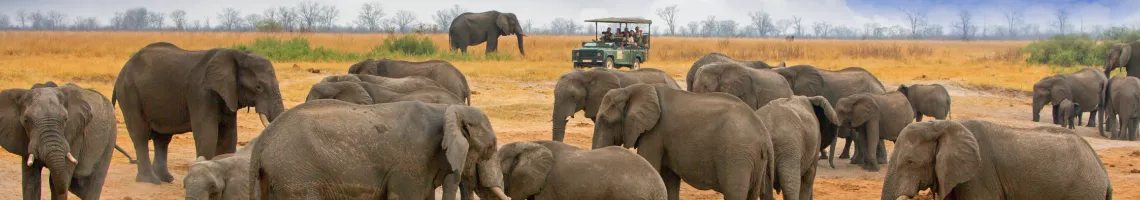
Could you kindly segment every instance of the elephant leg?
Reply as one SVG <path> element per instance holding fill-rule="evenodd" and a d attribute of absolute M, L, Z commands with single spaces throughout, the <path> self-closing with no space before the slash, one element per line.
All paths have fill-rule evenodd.
<path fill-rule="evenodd" d="M 153 167 L 150 157 L 150 148 L 148 143 L 151 139 L 152 135 L 157 135 L 152 132 L 149 126 L 140 114 L 134 114 L 134 112 L 123 112 L 126 126 L 135 150 L 137 162 L 137 167 L 136 182 L 148 182 L 154 184 L 160 184 L 159 180 L 153 171 Z M 127 108 L 129 104 L 125 103 L 119 105 L 125 110 L 133 110 Z"/>
<path fill-rule="evenodd" d="M 800 189 L 800 193 L 799 200 L 811 200 L 813 196 L 814 184 L 815 175 L 817 170 L 818 170 L 816 166 L 810 166 L 808 169 L 800 178 L 801 185 Z"/>
<path fill-rule="evenodd" d="M 107 159 L 99 163 L 91 174 L 86 177 L 80 178 L 73 180 L 72 191 L 74 194 L 82 199 L 100 199 L 101 191 L 105 182 L 106 176 L 109 170 L 110 163 L 110 159 Z M 110 158 L 114 151 L 113 149 L 108 149 L 104 154 L 102 158 Z M 80 184 L 74 184 L 76 183 L 82 183 Z"/>
<path fill-rule="evenodd" d="M 787 199 L 791 200 L 798 199 L 802 193 L 800 193 L 802 185 L 801 175 L 800 156 L 787 156 L 783 159 L 778 159 L 776 162 L 776 171 L 778 178 L 780 188 L 783 192 L 783 199 Z"/>
<path fill-rule="evenodd" d="M 851 135 L 855 133 L 849 128 L 839 128 L 837 135 L 844 135 L 848 136 L 844 138 L 844 146 L 842 151 L 840 154 L 839 158 L 850 158 L 849 153 L 849 149 L 853 141 L 852 142 L 853 137 Z"/>
<path fill-rule="evenodd" d="M 30 166 L 23 162 L 29 159 L 27 155 L 20 157 L 22 158 L 19 163 L 21 167 L 22 173 L 22 193 L 23 199 L 28 200 L 39 200 L 41 195 L 41 179 L 42 165 L 37 164 Z"/>
<path fill-rule="evenodd" d="M 760 167 L 757 165 L 764 165 L 766 161 L 760 160 L 753 164 L 743 163 L 751 160 L 737 159 L 738 160 L 723 159 L 719 161 L 713 161 L 719 163 L 716 165 L 717 187 L 716 191 L 722 193 L 725 200 L 751 200 L 758 196 L 764 196 L 758 191 L 754 191 L 751 186 L 753 186 L 752 177 L 757 176 L 763 176 L 760 174 L 753 174 L 753 168 L 744 166 L 751 166 Z M 747 158 L 743 155 L 733 155 L 729 154 L 727 158 Z M 766 188 L 760 190 L 771 190 L 771 185 Z"/>
<path fill-rule="evenodd" d="M 219 130 L 218 128 L 219 136 L 216 148 L 218 150 L 217 154 L 223 154 L 232 153 L 236 152 L 237 139 L 237 135 L 236 114 L 232 118 L 228 117 L 224 120 L 219 123 Z"/>
<path fill-rule="evenodd" d="M 870 171 L 875 172 L 879 171 L 879 165 L 877 162 L 877 148 L 879 148 L 879 143 L 878 120 L 869 120 L 865 126 L 867 126 L 865 133 L 861 133 L 859 137 L 864 143 L 864 147 L 861 148 L 862 157 L 864 169 Z"/>
<path fill-rule="evenodd" d="M 885 140 L 881 139 L 878 142 L 878 147 L 876 151 L 877 159 L 877 163 L 880 164 L 888 164 L 886 151 L 885 148 Z"/>
<path fill-rule="evenodd" d="M 1089 121 L 1087 122 L 1086 127 L 1096 127 L 1095 122 L 1095 117 L 1098 111 L 1096 110 L 1094 110 L 1090 112 L 1090 116 L 1088 118 Z"/>
<path fill-rule="evenodd" d="M 489 35 L 487 39 L 486 40 L 486 49 L 485 53 L 489 54 L 497 51 L 498 41 L 497 41 L 499 36 L 496 34 L 487 34 Z"/>
<path fill-rule="evenodd" d="M 665 187 L 667 191 L 668 200 L 679 200 L 679 195 L 680 177 L 674 172 L 670 169 L 661 169 L 659 172 L 663 180 Z"/>
<path fill-rule="evenodd" d="M 155 161 L 153 167 L 154 173 L 160 181 L 165 182 L 172 182 L 174 177 L 170 174 L 167 161 L 168 156 L 169 144 L 172 139 L 173 134 L 163 134 L 153 133 L 153 141 L 155 149 Z"/>

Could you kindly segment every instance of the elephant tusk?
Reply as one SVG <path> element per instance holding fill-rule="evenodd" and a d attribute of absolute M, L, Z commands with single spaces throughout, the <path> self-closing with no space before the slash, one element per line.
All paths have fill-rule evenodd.
<path fill-rule="evenodd" d="M 78 163 L 77 159 L 70 153 L 67 154 L 67 158 L 70 162 L 74 163 Z"/>
<path fill-rule="evenodd" d="M 565 121 L 569 121 L 572 117 L 571 116 L 567 116 L 565 120 Z"/>
<path fill-rule="evenodd" d="M 507 196 L 500 187 L 492 187 L 491 189 L 493 194 L 499 197 L 498 198 L 505 200 L 509 200 L 511 198 Z"/>
<path fill-rule="evenodd" d="M 29 154 L 29 155 L 28 159 L 26 163 L 30 168 L 34 162 L 35 157 L 34 154 Z"/>
<path fill-rule="evenodd" d="M 264 127 L 266 127 L 271 123 L 267 120 L 267 116 L 263 114 L 259 114 L 260 120 Z"/>

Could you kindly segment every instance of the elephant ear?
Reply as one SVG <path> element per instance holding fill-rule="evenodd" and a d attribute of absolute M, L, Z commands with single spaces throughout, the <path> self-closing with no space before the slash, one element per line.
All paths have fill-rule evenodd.
<path fill-rule="evenodd" d="M 779 72 L 788 80 L 792 87 L 793 91 L 797 93 L 797 95 L 808 96 L 823 96 L 830 101 L 834 101 L 835 100 L 826 86 L 827 83 L 822 74 L 819 70 L 813 67 L 804 65 L 797 66 L 793 66 L 787 70 L 779 70 L 782 71 L 789 71 L 787 72 Z"/>
<path fill-rule="evenodd" d="M 462 115 L 459 108 L 455 106 L 450 106 L 445 110 L 444 123 L 444 129 L 443 138 L 441 142 L 441 148 L 444 150 L 448 166 L 448 171 L 457 175 L 457 177 L 462 177 L 462 174 L 470 146 L 467 137 L 468 135 L 463 124 Z"/>
<path fill-rule="evenodd" d="M 828 123 L 832 125 L 840 125 L 841 120 L 827 99 L 823 97 L 817 96 L 812 97 L 807 97 L 807 99 L 812 107 L 812 108 L 816 113 L 816 117 L 819 122 L 824 122 Z"/>
<path fill-rule="evenodd" d="M 939 199 L 946 199 L 954 187 L 971 179 L 977 174 L 977 170 L 980 165 L 981 159 L 978 145 L 973 133 L 960 123 L 953 121 L 932 121 L 933 131 L 926 132 L 924 138 L 929 139 L 937 139 L 938 146 L 935 153 L 935 171 L 938 182 L 937 189 Z"/>
<path fill-rule="evenodd" d="M 505 14 L 498 14 L 496 20 L 496 25 L 499 29 L 500 33 L 500 35 L 504 35 L 511 34 L 511 27 L 512 27 L 509 22 L 509 16 L 511 15 Z"/>
<path fill-rule="evenodd" d="M 1122 44 L 1121 54 L 1118 59 L 1118 67 L 1126 67 L 1128 62 L 1129 62 L 1131 54 L 1131 45 L 1127 43 L 1123 43 L 1125 44 Z"/>
<path fill-rule="evenodd" d="M 509 177 L 506 178 L 507 191 L 506 192 L 509 197 L 521 199 L 531 195 L 539 193 L 542 188 L 546 186 L 546 180 L 554 164 L 554 160 L 552 151 L 545 147 L 531 142 L 516 143 L 514 148 L 518 151 L 514 153 L 512 158 L 505 158 L 512 166 L 503 166 L 508 168 Z"/>
<path fill-rule="evenodd" d="M 1050 89 L 1050 90 L 1051 102 L 1054 102 L 1054 105 L 1058 104 L 1062 101 L 1066 99 L 1070 99 L 1072 96 L 1072 91 L 1071 86 L 1072 82 L 1068 81 L 1065 77 L 1058 77 L 1054 79 L 1054 83 Z"/>
<path fill-rule="evenodd" d="M 622 88 L 620 80 L 613 72 L 600 70 L 596 71 L 588 71 L 585 73 L 591 74 L 585 88 L 587 89 L 586 93 L 586 104 L 585 109 L 587 114 L 595 113 L 596 114 L 597 110 L 588 110 L 592 108 L 597 109 L 600 104 L 602 99 L 610 90 Z"/>
<path fill-rule="evenodd" d="M 375 60 L 374 60 L 370 58 L 368 59 L 367 59 L 352 65 L 349 69 L 348 73 L 351 74 L 362 74 L 365 69 L 368 65 L 374 64 Z"/>
<path fill-rule="evenodd" d="M 859 121 L 859 125 L 869 122 L 869 120 L 877 117 L 878 115 L 879 106 L 871 94 L 862 94 L 857 96 L 856 97 L 856 101 L 851 112 L 853 112 L 851 117 L 855 119 L 848 119 L 854 121 Z M 862 118 L 858 117 L 862 115 Z"/>
<path fill-rule="evenodd" d="M 227 49 L 213 49 L 207 53 L 206 57 L 209 58 L 206 68 L 202 85 L 206 86 L 216 93 L 222 98 L 226 106 L 230 112 L 236 112 L 240 107 L 238 100 L 238 94 L 239 86 L 237 80 L 237 71 L 240 66 L 239 60 L 243 60 L 247 55 L 239 51 Z"/>
<path fill-rule="evenodd" d="M 906 85 L 900 85 L 897 90 L 905 96 L 909 97 L 909 87 Z"/>
<path fill-rule="evenodd" d="M 631 86 L 632 92 L 629 97 L 623 131 L 623 139 L 624 147 L 629 148 L 635 148 L 640 135 L 656 126 L 661 114 L 661 107 L 658 93 L 655 87 L 643 84 Z"/>
<path fill-rule="evenodd" d="M 7 89 L 0 92 L 0 139 L 0 146 L 9 152 L 18 155 L 27 155 L 28 147 L 30 140 L 21 121 L 22 112 L 21 103 L 21 98 L 30 90 L 24 89 Z"/>

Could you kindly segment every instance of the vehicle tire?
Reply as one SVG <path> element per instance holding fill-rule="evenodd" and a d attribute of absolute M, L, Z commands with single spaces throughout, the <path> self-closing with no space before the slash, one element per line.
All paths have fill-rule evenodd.
<path fill-rule="evenodd" d="M 640 69 L 640 62 L 641 64 L 640 58 L 635 58 L 630 68 L 631 71 Z"/>
<path fill-rule="evenodd" d="M 604 63 L 603 67 L 607 69 L 614 69 L 614 61 L 612 57 L 607 57 Z"/>

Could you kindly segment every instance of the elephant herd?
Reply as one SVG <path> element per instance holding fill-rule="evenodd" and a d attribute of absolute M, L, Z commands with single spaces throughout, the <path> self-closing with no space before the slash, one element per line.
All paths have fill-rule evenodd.
<path fill-rule="evenodd" d="M 576 70 L 563 74 L 555 84 L 551 140 L 500 144 L 487 114 L 471 104 L 471 90 L 463 73 L 446 61 L 365 60 L 351 66 L 348 74 L 328 76 L 312 86 L 303 104 L 285 110 L 274 67 L 267 58 L 252 52 L 229 49 L 184 50 L 170 43 L 154 43 L 142 48 L 123 66 L 110 97 L 74 84 L 38 83 L 29 88 L 0 91 L 0 135 L 6 136 L 0 147 L 23 158 L 23 199 L 39 199 L 41 168 L 49 168 L 52 199 L 65 199 L 67 190 L 84 199 L 98 199 L 115 146 L 116 124 L 113 108 L 118 103 L 138 157 L 136 181 L 158 184 L 174 180 L 167 167 L 168 147 L 173 135 L 192 131 L 198 157 L 183 180 L 187 199 L 434 199 L 440 186 L 443 199 L 635 199 L 678 199 L 682 181 L 699 190 L 715 190 L 728 199 L 770 199 L 779 194 L 785 199 L 812 199 L 819 160 L 825 158 L 833 169 L 838 137 L 847 138 L 841 156 L 871 172 L 888 165 L 881 199 L 912 198 L 928 188 L 940 199 L 1111 199 L 1112 186 L 1097 154 L 1084 139 L 1069 129 L 1052 126 L 1018 128 L 980 120 L 949 120 L 951 96 L 941 85 L 904 85 L 891 92 L 869 71 L 856 67 L 832 71 L 808 65 L 769 65 L 761 61 L 739 61 L 718 53 L 707 54 L 692 65 L 684 89 L 664 71 L 648 68 L 626 71 L 604 69 Z M 1094 69 L 1049 77 L 1034 86 L 1034 119 L 1044 104 L 1052 104 L 1056 123 L 1088 111 L 1110 126 L 1115 139 L 1136 139 L 1136 125 L 1140 123 L 1140 78 L 1105 78 L 1113 67 L 1130 67 L 1128 45 L 1119 45 L 1104 74 Z M 562 143 L 566 123 L 578 110 L 595 123 L 589 150 Z M 245 146 L 237 150 L 237 111 L 253 106 L 267 128 Z M 883 142 L 895 141 L 894 150 L 887 156 Z M 154 157 L 152 162 L 148 142 L 153 142 Z M 856 153 L 847 155 L 852 142 Z M 921 122 L 924 115 L 937 120 Z"/>

